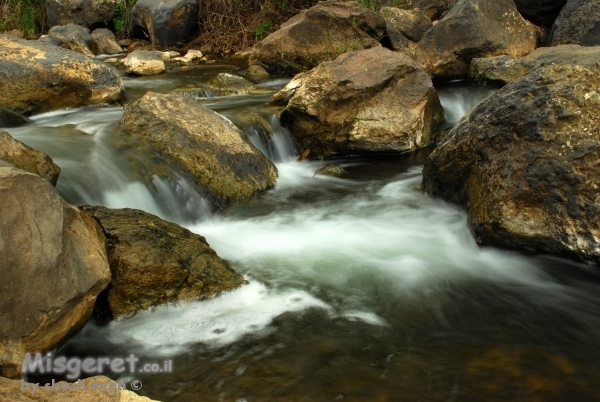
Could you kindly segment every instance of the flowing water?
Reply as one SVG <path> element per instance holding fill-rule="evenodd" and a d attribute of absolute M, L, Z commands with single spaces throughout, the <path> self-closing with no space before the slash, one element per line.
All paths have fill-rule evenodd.
<path fill-rule="evenodd" d="M 217 97 L 197 88 L 218 72 L 235 70 L 236 66 L 215 66 L 125 81 L 129 99 L 136 99 L 149 90 L 160 92 L 185 91 L 239 125 L 252 143 L 276 162 L 280 177 L 275 190 L 215 216 L 191 181 L 135 144 L 125 142 L 119 135 L 118 122 L 124 111 L 118 107 L 87 107 L 40 115 L 28 126 L 9 130 L 16 138 L 51 155 L 62 169 L 57 190 L 70 202 L 142 209 L 181 224 L 206 237 L 210 245 L 248 279 L 249 284 L 213 300 L 161 307 L 101 326 L 91 322 L 55 354 L 71 356 L 126 356 L 133 352 L 144 361 L 173 360 L 173 373 L 142 373 L 113 378 L 123 381 L 142 380 L 141 394 L 163 401 L 589 401 L 600 400 L 600 311 L 600 276 L 580 265 L 545 256 L 532 256 L 477 246 L 467 228 L 465 213 L 456 207 L 428 197 L 418 190 L 422 166 L 431 149 L 403 155 L 339 159 L 350 175 L 343 179 L 313 175 L 323 161 L 297 162 L 292 140 L 266 103 L 270 94 Z M 456 84 L 438 89 L 450 126 L 494 90 Z M 249 123 L 248 114 L 261 116 L 267 127 Z M 286 82 L 274 81 L 263 86 L 272 93 Z"/>

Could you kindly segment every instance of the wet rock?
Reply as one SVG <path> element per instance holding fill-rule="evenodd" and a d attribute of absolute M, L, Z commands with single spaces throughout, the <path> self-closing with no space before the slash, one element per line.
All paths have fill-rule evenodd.
<path fill-rule="evenodd" d="M 390 30 L 397 30 L 404 36 L 412 41 L 417 42 L 422 38 L 426 31 L 432 27 L 432 21 L 420 10 L 404 10 L 393 7 L 381 7 L 380 14 L 386 19 L 388 33 L 389 35 Z"/>
<path fill-rule="evenodd" d="M 515 3 L 518 10 L 525 18 L 533 22 L 534 24 L 545 27 L 550 28 L 556 19 L 564 5 L 567 3 L 567 0 L 515 0 Z"/>
<path fill-rule="evenodd" d="M 301 149 L 310 149 L 313 155 L 347 155 L 377 152 L 402 152 L 416 149 L 431 141 L 432 131 L 445 119 L 439 100 L 429 76 L 408 56 L 379 47 L 345 54 L 330 62 L 325 62 L 309 72 L 297 75 L 286 87 L 272 97 L 271 103 L 287 105 L 281 116 L 282 123 L 290 129 L 297 139 Z"/>
<path fill-rule="evenodd" d="M 553 46 L 563 44 L 577 44 L 585 46 L 596 46 L 600 45 L 600 0 L 569 0 L 562 10 L 554 23 L 548 39 L 548 45 Z"/>
<path fill-rule="evenodd" d="M 100 26 L 104 26 L 113 19 L 118 4 L 118 0 L 45 0 L 48 23 L 50 27 L 71 24 L 82 25 L 91 28 Z"/>
<path fill-rule="evenodd" d="M 119 390 L 117 384 L 112 380 L 104 376 L 96 376 L 80 381 L 80 390 L 58 391 L 46 390 L 43 384 L 33 392 L 31 386 L 35 384 L 25 382 L 22 385 L 22 380 L 11 380 L 0 377 L 0 400 L 15 402 L 66 402 L 79 401 L 110 402 L 154 402 L 146 397 L 140 396 L 131 391 L 124 389 Z M 61 386 L 66 388 L 67 384 L 71 385 L 73 383 L 58 382 L 54 385 L 60 389 Z"/>
<path fill-rule="evenodd" d="M 269 74 L 262 66 L 258 65 L 254 64 L 256 65 L 251 65 L 247 70 L 245 75 L 250 80 L 258 83 L 266 81 L 270 78 Z"/>
<path fill-rule="evenodd" d="M 209 84 L 213 92 L 223 95 L 245 94 L 251 92 L 256 92 L 258 89 L 250 82 L 242 77 L 228 73 L 220 73 L 214 78 L 208 81 Z"/>
<path fill-rule="evenodd" d="M 121 122 L 125 134 L 153 147 L 159 156 L 179 167 L 183 172 L 195 180 L 216 209 L 221 209 L 233 203 L 246 200 L 275 185 L 277 174 L 275 166 L 259 151 L 243 139 L 243 134 L 228 120 L 218 114 L 207 109 L 195 100 L 175 95 L 163 95 L 149 92 L 139 100 L 128 106 Z"/>
<path fill-rule="evenodd" d="M 321 167 L 316 171 L 315 175 L 322 175 L 336 177 L 342 177 L 346 175 L 347 171 L 338 164 L 336 163 L 331 163 Z"/>
<path fill-rule="evenodd" d="M 198 28 L 198 15 L 199 5 L 198 0 L 166 0 L 158 2 L 151 0 L 138 0 L 131 12 L 132 21 L 134 25 L 142 29 L 148 33 L 154 45 L 161 48 L 178 46 L 188 41 Z"/>
<path fill-rule="evenodd" d="M 301 12 L 281 25 L 280 29 L 272 33 L 255 46 L 250 57 L 250 64 L 261 64 L 271 76 L 279 76 L 292 75 L 311 69 L 323 61 L 332 60 L 343 53 L 380 46 L 380 42 L 386 39 L 386 24 L 384 18 L 370 10 L 363 8 L 358 2 L 324 1 L 309 9 Z"/>
<path fill-rule="evenodd" d="M 30 122 L 27 118 L 19 114 L 4 108 L 0 107 L 0 127 L 8 128 L 21 126 Z"/>
<path fill-rule="evenodd" d="M 135 50 L 128 55 L 123 61 L 124 66 L 127 73 L 132 74 L 145 76 L 156 75 L 165 72 L 166 68 L 161 52 L 141 50 Z"/>
<path fill-rule="evenodd" d="M 584 47 L 577 45 L 559 45 L 561 46 L 539 48 L 528 55 L 521 58 L 515 59 L 507 56 L 503 56 L 488 58 L 477 58 L 472 61 L 469 73 L 470 78 L 474 81 L 482 83 L 489 82 L 505 84 L 510 83 L 515 81 L 533 69 L 543 66 L 554 64 L 572 64 L 588 66 L 593 66 L 600 62 L 600 46 L 596 47 Z"/>
<path fill-rule="evenodd" d="M 540 67 L 513 83 L 506 86 L 476 107 L 471 113 L 464 117 L 428 158 L 424 170 L 424 186 L 428 193 L 463 206 L 468 210 L 470 225 L 478 242 L 482 244 L 531 251 L 535 251 L 576 258 L 594 265 L 600 261 L 600 209 L 598 205 L 598 189 L 600 185 L 600 160 L 598 153 L 600 142 L 600 115 L 596 112 L 600 106 L 600 68 L 568 65 Z"/>
<path fill-rule="evenodd" d="M 116 69 L 100 61 L 69 50 L 59 48 L 53 45 L 36 41 L 27 41 L 4 35 L 0 35 L 0 89 L 1 93 L 0 106 L 21 114 L 29 115 L 67 107 L 118 101 L 125 94 L 122 81 Z"/>
<path fill-rule="evenodd" d="M 47 181 L 36 175 L 13 168 L 0 168 L 0 198 L 2 202 L 2 213 L 0 217 L 0 312 L 0 375 L 11 378 L 19 377 L 25 351 L 45 351 L 51 349 L 83 325 L 91 315 L 97 295 L 107 286 L 110 280 L 110 274 L 102 231 L 91 217 L 65 202 Z"/>
<path fill-rule="evenodd" d="M 31 173 L 37 174 L 54 185 L 56 185 L 61 170 L 48 155 L 40 151 L 34 149 L 13 138 L 10 134 L 0 129 L 0 159 L 5 161 L 18 168 Z"/>
<path fill-rule="evenodd" d="M 200 50 L 188 50 L 185 56 L 181 57 L 174 57 L 173 60 L 178 62 L 183 65 L 187 65 L 196 64 L 200 62 L 201 61 L 206 61 L 206 59 Z"/>
<path fill-rule="evenodd" d="M 82 208 L 96 219 L 103 229 L 107 239 L 107 249 L 109 262 L 113 276 L 113 280 L 103 295 L 111 316 L 116 317 L 126 316 L 153 306 L 181 301 L 207 299 L 240 286 L 246 281 L 211 249 L 204 237 L 195 234 L 177 225 L 142 211 L 131 209 L 109 209 L 102 207 L 86 207 Z"/>
<path fill-rule="evenodd" d="M 91 35 L 89 29 L 76 25 L 65 25 L 63 26 L 56 26 L 50 29 L 47 35 L 40 38 L 40 41 L 47 42 L 60 47 L 78 52 L 90 57 L 100 53 L 97 43 Z"/>
<path fill-rule="evenodd" d="M 506 55 L 516 58 L 526 55 L 535 49 L 537 41 L 536 30 L 532 24 L 524 20 L 515 7 L 513 0 L 458 0 L 443 18 L 426 33 L 418 44 L 415 51 L 415 58 L 431 75 L 438 79 L 447 80 L 459 78 L 465 78 L 468 74 L 470 62 L 474 58 L 478 58 Z"/>
<path fill-rule="evenodd" d="M 94 30 L 91 34 L 91 36 L 97 44 L 98 49 L 98 53 L 111 55 L 123 53 L 123 49 L 117 44 L 115 35 L 109 30 L 104 28 L 100 28 Z"/>

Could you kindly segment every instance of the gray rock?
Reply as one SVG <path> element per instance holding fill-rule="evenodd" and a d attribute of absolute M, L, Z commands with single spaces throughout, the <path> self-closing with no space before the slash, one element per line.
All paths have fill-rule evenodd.
<path fill-rule="evenodd" d="M 382 7 L 380 13 L 386 20 L 388 32 L 393 29 L 399 31 L 404 36 L 414 42 L 418 42 L 423 36 L 432 26 L 431 20 L 421 11 L 417 9 L 412 11 L 399 9 L 394 7 Z"/>
<path fill-rule="evenodd" d="M 247 70 L 245 75 L 252 81 L 259 83 L 262 82 L 266 81 L 270 78 L 269 74 L 264 68 L 259 65 L 254 64 L 256 65 L 251 65 Z"/>
<path fill-rule="evenodd" d="M 99 28 L 92 31 L 91 35 L 95 42 L 97 46 L 99 53 L 111 55 L 123 53 L 123 49 L 117 44 L 115 35 L 109 30 L 105 28 Z"/>
<path fill-rule="evenodd" d="M 548 39 L 548 45 L 553 46 L 563 44 L 577 44 L 585 46 L 596 46 L 600 45 L 600 0 L 569 0 L 560 13 L 553 26 Z"/>
<path fill-rule="evenodd" d="M 213 92 L 222 95 L 244 94 L 259 90 L 253 84 L 244 78 L 230 73 L 220 73 L 214 78 L 208 81 L 208 84 Z"/>
<path fill-rule="evenodd" d="M 101 26 L 105 26 L 113 19 L 119 0 L 45 0 L 45 4 L 49 26 L 52 27 L 59 25 L 73 24 L 82 25 L 91 28 Z"/>
<path fill-rule="evenodd" d="M 91 57 L 99 53 L 99 49 L 97 43 L 91 35 L 89 30 L 85 27 L 76 25 L 65 25 L 63 26 L 55 26 L 50 29 L 47 36 L 40 37 L 40 41 L 47 42 L 60 47 L 78 52 Z"/>
<path fill-rule="evenodd" d="M 198 15 L 199 5 L 198 0 L 165 0 L 158 2 L 151 0 L 138 0 L 132 10 L 131 15 L 133 24 L 147 32 L 155 45 L 161 48 L 179 46 L 188 41 L 198 28 Z"/>

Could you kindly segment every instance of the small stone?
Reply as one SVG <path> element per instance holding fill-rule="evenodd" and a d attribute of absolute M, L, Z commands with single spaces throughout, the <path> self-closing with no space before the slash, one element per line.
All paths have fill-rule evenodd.
<path fill-rule="evenodd" d="M 315 175 L 322 175 L 336 177 L 341 177 L 345 176 L 348 172 L 338 164 L 336 163 L 331 163 L 324 166 L 323 166 L 316 171 Z"/>

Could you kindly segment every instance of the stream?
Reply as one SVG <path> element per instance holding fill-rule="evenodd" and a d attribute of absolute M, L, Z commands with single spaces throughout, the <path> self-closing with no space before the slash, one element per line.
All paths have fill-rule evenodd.
<path fill-rule="evenodd" d="M 401 155 L 337 159 L 350 174 L 344 179 L 313 175 L 327 161 L 298 161 L 291 136 L 265 103 L 287 81 L 275 80 L 262 84 L 265 94 L 216 97 L 200 93 L 198 101 L 234 121 L 254 144 L 278 166 L 279 178 L 276 188 L 249 202 L 214 216 L 192 182 L 145 150 L 120 138 L 118 124 L 124 109 L 114 106 L 88 106 L 34 116 L 30 125 L 6 130 L 20 141 L 48 153 L 62 169 L 57 189 L 69 203 L 138 208 L 175 222 L 205 237 L 212 248 L 250 281 L 247 285 L 211 300 L 159 307 L 101 326 L 92 321 L 54 354 L 68 356 L 128 356 L 131 352 L 145 361 L 173 360 L 173 373 L 105 374 L 119 381 L 141 380 L 143 387 L 137 392 L 156 400 L 171 401 L 537 401 L 600 401 L 600 275 L 579 264 L 547 256 L 532 256 L 491 248 L 479 248 L 468 230 L 466 214 L 459 208 L 419 192 L 422 167 L 431 149 Z M 138 99 L 148 90 L 165 93 L 197 88 L 220 72 L 235 72 L 235 65 L 212 65 L 146 78 L 123 78 L 129 100 Z M 438 89 L 450 126 L 495 90 L 454 82 Z M 251 112 L 266 120 L 273 135 L 270 139 L 245 117 Z"/>

